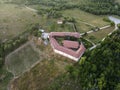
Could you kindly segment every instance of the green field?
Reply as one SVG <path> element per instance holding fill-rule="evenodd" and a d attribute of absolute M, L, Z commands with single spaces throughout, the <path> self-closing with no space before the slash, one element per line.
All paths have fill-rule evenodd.
<path fill-rule="evenodd" d="M 91 33 L 84 37 L 85 38 L 89 39 L 90 40 L 95 43 L 98 43 L 99 42 L 104 38 L 111 32 L 114 30 L 114 27 L 109 27 L 111 28 L 104 29 L 97 32 L 95 32 Z"/>
<path fill-rule="evenodd" d="M 108 25 L 108 23 L 103 21 L 103 18 L 107 16 L 100 16 L 91 14 L 78 9 L 74 9 L 72 10 L 68 10 L 62 11 L 64 16 L 73 17 L 79 22 L 80 21 L 84 21 L 93 25 L 101 27 L 105 25 Z"/>
<path fill-rule="evenodd" d="M 74 32 L 73 26 L 71 25 L 66 24 L 64 25 L 58 25 L 57 22 L 52 23 L 49 27 L 48 25 L 47 29 L 49 30 L 49 32 L 57 31 L 55 32 Z"/>
<path fill-rule="evenodd" d="M 39 60 L 40 60 L 39 56 L 40 56 L 32 47 L 31 45 L 29 45 L 25 46 L 25 47 L 21 49 L 16 52 L 16 51 L 7 57 L 6 64 L 6 68 L 7 66 L 8 70 L 12 72 L 14 76 L 21 75 L 24 71 L 28 70 L 31 66 Z"/>
<path fill-rule="evenodd" d="M 83 33 L 91 30 L 92 26 L 84 24 L 85 23 L 76 23 L 76 25 L 78 32 Z"/>
<path fill-rule="evenodd" d="M 90 29 L 97 26 L 100 27 L 110 24 L 104 21 L 103 20 L 104 17 L 108 17 L 106 16 L 99 16 L 87 13 L 83 11 L 76 9 L 73 10 L 68 10 L 60 11 L 64 14 L 62 15 L 66 17 L 71 17 L 75 18 L 76 22 L 76 26 L 78 30 L 78 32 L 83 33 L 81 32 L 86 32 L 92 30 Z M 59 19 L 48 19 L 44 16 L 42 19 L 43 25 L 42 23 L 43 28 L 47 30 L 48 32 L 55 31 L 70 31 L 70 32 L 74 31 L 73 27 L 70 25 L 65 24 L 64 26 L 66 27 L 62 27 L 59 25 L 57 25 L 57 20 Z M 34 6 L 36 5 L 30 7 L 36 8 L 36 7 L 38 8 L 39 6 Z M 88 24 L 85 24 L 86 23 Z"/>
<path fill-rule="evenodd" d="M 58 19 L 49 18 L 49 19 L 44 16 L 43 16 L 42 20 L 41 18 L 42 24 L 40 21 L 40 24 L 45 31 L 48 32 L 56 32 L 54 31 L 59 32 L 65 32 L 63 31 L 70 32 L 74 32 L 73 26 L 68 24 L 62 25 L 58 25 L 57 23 Z"/>
<path fill-rule="evenodd" d="M 0 36 L 0 40 L 4 41 L 2 40 L 13 38 L 15 36 L 16 36 L 21 33 L 25 31 L 26 31 L 27 27 L 28 29 L 29 24 L 34 23 L 39 23 L 40 21 L 40 19 L 41 17 L 37 15 L 37 14 L 32 11 L 31 11 L 24 7 L 19 5 L 11 4 L 0 4 L 0 33 L 1 31 Z"/>

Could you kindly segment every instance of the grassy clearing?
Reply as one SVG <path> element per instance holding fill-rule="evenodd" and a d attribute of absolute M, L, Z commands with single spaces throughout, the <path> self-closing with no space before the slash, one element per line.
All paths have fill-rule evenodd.
<path fill-rule="evenodd" d="M 73 26 L 71 25 L 66 24 L 64 25 L 58 25 L 57 22 L 58 19 L 48 19 L 45 17 L 43 17 L 42 20 L 42 24 L 41 25 L 46 31 L 51 32 L 56 32 L 54 31 L 59 32 L 65 32 L 63 31 L 70 32 L 74 32 Z"/>
<path fill-rule="evenodd" d="M 32 23 L 38 23 L 40 22 L 40 18 L 42 18 L 35 13 L 22 6 L 17 5 L 13 4 L 0 4 L 0 33 L 1 31 L 0 35 L 0 39 L 2 40 L 9 39 L 13 37 L 18 35 L 19 34 L 23 32 L 27 29 L 28 25 Z"/>
<path fill-rule="evenodd" d="M 87 25 L 83 23 L 76 23 L 77 28 L 78 32 L 83 33 L 91 30 L 92 26 Z"/>
<path fill-rule="evenodd" d="M 25 71 L 29 69 L 33 64 L 39 60 L 41 60 L 39 58 L 39 54 L 33 49 L 31 45 L 28 45 L 26 46 L 20 50 L 16 52 L 9 56 L 6 62 L 6 66 L 8 69 L 9 70 L 16 76 L 21 74 Z"/>
<path fill-rule="evenodd" d="M 56 23 L 58 22 L 54 23 L 49 27 L 49 31 L 52 32 L 52 31 L 61 32 L 66 32 L 64 31 L 69 32 L 74 32 L 73 26 L 71 25 L 66 24 L 64 25 L 59 25 Z"/>
<path fill-rule="evenodd" d="M 84 37 L 86 38 L 94 42 L 94 43 L 98 43 L 99 42 L 111 32 L 114 30 L 114 27 L 111 27 L 103 30 L 99 30 L 101 31 L 91 33 Z"/>
<path fill-rule="evenodd" d="M 88 13 L 78 9 L 74 9 L 72 10 L 68 10 L 62 11 L 63 15 L 67 17 L 74 17 L 78 23 L 78 27 L 82 29 L 82 30 L 86 29 L 86 30 L 90 27 L 86 25 L 87 26 L 81 27 L 83 24 L 80 22 L 78 21 L 82 21 L 86 22 L 95 26 L 101 27 L 107 25 L 108 25 L 108 23 L 103 21 L 103 18 L 107 16 L 99 16 Z"/>
<path fill-rule="evenodd" d="M 55 78 L 59 75 L 65 72 L 65 67 L 69 64 L 66 60 L 66 62 L 61 60 L 60 58 L 57 58 L 57 60 L 55 60 L 51 58 L 51 60 L 44 60 L 37 65 L 28 72 L 27 72 L 23 75 L 21 76 L 17 79 L 12 82 L 12 86 L 11 90 L 16 90 L 17 87 L 17 90 L 46 90 L 50 84 L 54 79 Z"/>

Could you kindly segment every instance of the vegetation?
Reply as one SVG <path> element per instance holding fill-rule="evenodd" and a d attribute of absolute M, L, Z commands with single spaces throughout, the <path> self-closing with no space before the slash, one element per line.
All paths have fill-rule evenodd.
<path fill-rule="evenodd" d="M 120 31 L 117 31 L 110 36 L 107 36 L 109 33 L 113 31 L 113 27 L 107 29 L 101 30 L 99 28 L 109 24 L 112 26 L 115 24 L 109 20 L 105 15 L 112 15 L 112 14 L 120 16 L 120 4 L 119 0 L 0 0 L 0 32 L 1 30 L 0 37 L 0 90 L 6 90 L 8 83 L 11 79 L 14 76 L 6 70 L 6 68 L 12 72 L 15 76 L 22 75 L 13 81 L 11 86 L 12 90 L 20 89 L 21 90 L 31 90 L 35 89 L 48 90 L 46 89 L 55 90 L 81 90 L 79 89 L 86 90 L 120 90 L 120 68 L 119 64 L 120 52 L 120 42 L 119 44 L 120 39 L 119 34 L 120 36 Z M 102 38 L 107 37 L 104 42 L 94 50 L 90 51 L 87 50 L 83 57 L 81 58 L 79 62 L 71 66 L 67 59 L 58 55 L 54 54 L 52 50 L 48 50 L 51 48 L 44 48 L 43 49 L 44 45 L 38 46 L 44 55 L 40 53 L 39 54 L 35 51 L 33 46 L 28 45 L 20 50 L 12 52 L 22 45 L 28 41 L 28 36 L 33 35 L 37 37 L 41 36 L 40 28 L 45 30 L 45 32 L 58 31 L 65 31 L 72 32 L 76 30 L 81 33 L 85 33 L 83 38 L 77 40 L 80 42 L 82 41 L 86 48 L 90 48 L 92 45 L 92 43 L 88 41 L 90 40 L 94 43 L 98 43 Z M 39 63 L 31 69 L 30 68 L 36 61 L 41 60 L 41 57 L 45 59 Z M 63 20 L 63 24 L 59 25 L 57 23 L 58 19 Z M 29 69 L 31 70 L 21 75 L 21 73 Z M 92 33 L 86 33 L 91 30 L 95 31 Z M 8 54 L 7 62 L 5 63 L 5 59 Z M 36 10 L 29 8 L 30 7 L 35 7 Z M 120 26 L 118 23 L 118 27 L 120 30 Z M 69 38 L 73 40 L 75 38 Z M 6 66 L 4 68 L 4 62 Z M 64 70 L 66 66 L 66 71 Z"/>
<path fill-rule="evenodd" d="M 120 24 L 117 25 L 118 29 L 120 29 Z"/>
<path fill-rule="evenodd" d="M 11 39 L 26 31 L 28 28 L 29 26 L 30 28 L 30 24 L 40 23 L 41 19 L 40 21 L 41 18 L 39 14 L 39 17 L 35 12 L 31 11 L 23 6 L 21 6 L 14 4 L 0 4 L 0 14 L 1 12 L 0 17 L 0 41 L 4 41 L 3 42 L 7 40 Z"/>
<path fill-rule="evenodd" d="M 81 3 L 80 8 L 81 9 L 90 13 L 92 13 L 98 15 L 104 15 L 109 14 L 120 15 L 120 10 L 119 12 L 120 6 L 119 4 L 114 1 L 116 0 L 85 0 L 83 1 L 85 2 Z"/>
<path fill-rule="evenodd" d="M 45 60 L 43 60 L 34 67 L 29 71 L 25 73 L 21 76 L 13 81 L 11 85 L 12 86 L 14 86 L 10 89 L 15 90 L 16 90 L 17 87 L 18 89 L 19 90 L 35 90 L 33 89 L 38 90 L 36 89 L 40 90 L 38 89 L 43 90 L 47 90 L 47 89 L 50 84 L 54 79 L 55 78 L 60 74 L 65 72 L 65 69 L 64 69 L 66 65 L 70 64 L 70 63 L 66 61 L 66 62 L 64 61 L 65 59 L 66 58 L 62 59 L 64 58 L 59 57 L 56 61 L 56 58 L 53 58 L 54 56 L 48 59 L 51 59 L 49 60 L 43 59 Z"/>
<path fill-rule="evenodd" d="M 120 56 L 120 42 L 119 44 L 120 36 L 120 31 L 117 31 L 112 34 L 112 35 L 107 37 L 104 42 L 102 42 L 100 46 L 99 46 L 95 49 L 91 51 L 86 52 L 86 54 L 81 59 L 77 65 L 73 66 L 69 66 L 68 70 L 68 74 L 66 74 L 66 76 L 62 77 L 60 77 L 57 81 L 59 81 L 54 83 L 53 83 L 51 87 L 52 89 L 57 89 L 62 90 L 62 88 L 66 87 L 65 84 L 66 83 L 67 83 L 66 85 L 70 87 L 72 86 L 71 81 L 76 83 L 76 86 L 73 87 L 82 87 L 83 90 L 90 90 L 94 89 L 101 90 L 116 90 L 116 88 L 119 89 L 120 77 L 120 68 L 119 64 L 120 64 L 119 60 Z M 67 82 L 65 81 L 68 80 L 69 78 L 69 82 Z M 58 86 L 58 83 L 62 83 L 60 84 Z M 62 78 L 62 82 L 61 79 L 61 78 Z M 67 79 L 65 78 L 67 77 Z"/>
<path fill-rule="evenodd" d="M 16 51 L 11 54 L 7 56 L 6 61 L 6 66 L 9 71 L 11 71 L 14 76 L 19 76 L 26 71 L 35 63 L 39 60 L 40 60 L 39 53 L 36 52 L 31 45 L 27 44 L 29 45 L 27 45 L 20 50 Z M 42 57 L 41 58 L 42 60 Z"/>
<path fill-rule="evenodd" d="M 9 83 L 9 82 L 13 77 L 13 75 L 5 69 L 5 67 L 1 68 L 0 69 L 0 90 L 7 90 L 7 86 Z"/>
<path fill-rule="evenodd" d="M 105 29 L 97 31 L 98 32 L 94 32 L 86 35 L 83 37 L 86 38 L 90 40 L 95 43 L 98 43 L 110 33 L 114 30 L 114 27 L 110 27 L 110 28 Z"/>

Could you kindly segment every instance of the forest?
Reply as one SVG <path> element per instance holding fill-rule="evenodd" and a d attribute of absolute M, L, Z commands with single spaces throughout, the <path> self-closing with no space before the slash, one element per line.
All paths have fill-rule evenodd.
<path fill-rule="evenodd" d="M 120 15 L 120 10 L 119 12 L 120 6 L 119 2 L 118 4 L 116 0 L 78 0 L 80 1 L 76 0 L 75 1 L 75 2 L 72 0 L 71 1 L 65 0 L 12 0 L 12 3 L 22 4 L 29 5 L 42 5 L 49 6 L 53 7 L 48 9 L 48 10 L 57 8 L 57 11 L 68 9 L 78 8 L 82 10 L 93 14 L 100 15 L 112 15 L 110 14 L 116 15 Z"/>
<path fill-rule="evenodd" d="M 116 15 L 120 15 L 120 10 L 119 12 L 120 6 L 116 1 L 117 0 L 84 0 L 84 2 L 80 4 L 80 9 L 81 9 L 87 12 L 98 15 L 110 15 L 111 14 Z"/>

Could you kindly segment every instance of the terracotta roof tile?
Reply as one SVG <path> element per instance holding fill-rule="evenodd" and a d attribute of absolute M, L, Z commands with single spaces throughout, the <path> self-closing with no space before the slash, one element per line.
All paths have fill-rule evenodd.
<path fill-rule="evenodd" d="M 80 34 L 78 33 L 71 33 L 67 32 L 69 33 L 65 32 L 53 32 L 51 33 L 50 33 L 49 37 L 51 45 L 53 48 L 54 49 L 56 49 L 57 50 L 65 53 L 79 59 L 85 51 L 86 49 L 82 43 L 79 45 L 78 42 L 70 41 L 63 41 L 63 42 L 65 46 L 65 47 L 60 45 L 54 37 L 56 36 L 60 37 L 58 36 L 67 36 L 65 35 L 70 36 L 71 36 L 79 38 L 80 36 Z M 68 47 L 78 47 L 80 48 L 76 51 L 75 51 L 71 49 L 65 48 Z M 68 45 L 69 44 L 70 44 L 71 42 L 72 46 Z"/>
<path fill-rule="evenodd" d="M 63 40 L 65 41 L 62 41 L 64 47 L 68 48 L 72 48 L 77 49 L 79 47 L 79 43 L 75 41 Z"/>

